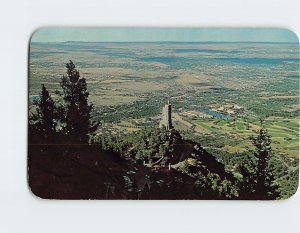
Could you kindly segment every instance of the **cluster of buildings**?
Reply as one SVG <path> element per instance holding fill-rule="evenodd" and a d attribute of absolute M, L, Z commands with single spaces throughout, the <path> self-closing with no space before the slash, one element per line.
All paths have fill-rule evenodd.
<path fill-rule="evenodd" d="M 209 106 L 212 111 L 215 111 L 224 114 L 230 115 L 234 115 L 241 116 L 244 112 L 244 108 L 236 104 L 227 104 L 223 105 L 219 104 L 213 104 Z"/>

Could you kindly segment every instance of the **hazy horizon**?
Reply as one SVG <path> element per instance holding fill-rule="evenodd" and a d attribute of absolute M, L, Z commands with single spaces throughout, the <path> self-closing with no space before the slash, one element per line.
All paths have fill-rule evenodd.
<path fill-rule="evenodd" d="M 81 28 L 59 27 L 55 28 L 49 27 L 51 28 L 43 28 L 39 29 L 32 34 L 31 42 L 89 42 L 93 43 L 118 42 L 167 42 L 199 42 L 234 43 L 238 42 L 243 43 L 299 43 L 299 39 L 295 33 L 287 29 L 277 28 Z"/>

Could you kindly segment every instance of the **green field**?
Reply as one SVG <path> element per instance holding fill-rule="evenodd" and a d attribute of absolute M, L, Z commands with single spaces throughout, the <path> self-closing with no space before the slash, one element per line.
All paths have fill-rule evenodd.
<path fill-rule="evenodd" d="M 233 153 L 236 152 L 241 152 L 245 151 L 249 147 L 251 147 L 251 143 L 249 137 L 255 134 L 260 127 L 260 123 L 257 121 L 252 122 L 246 119 L 235 119 L 223 120 L 215 119 L 211 120 L 203 119 L 194 120 L 190 119 L 188 121 L 196 126 L 195 128 L 196 132 L 203 134 L 211 134 L 217 137 L 225 134 L 229 137 L 235 138 L 238 143 L 235 146 L 227 145 L 222 148 L 223 150 Z M 289 119 L 277 118 L 273 118 L 266 119 L 267 124 L 265 126 L 269 132 L 272 137 L 273 143 L 273 149 L 275 153 L 286 154 L 290 156 L 297 157 L 299 156 L 299 129 L 298 131 L 299 124 L 298 120 L 294 118 Z"/>

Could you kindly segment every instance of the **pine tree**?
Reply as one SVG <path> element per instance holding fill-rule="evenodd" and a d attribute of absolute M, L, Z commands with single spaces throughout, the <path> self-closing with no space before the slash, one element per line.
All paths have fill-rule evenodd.
<path fill-rule="evenodd" d="M 83 144 L 88 143 L 89 139 L 89 135 L 97 129 L 98 125 L 96 124 L 92 125 L 91 120 L 91 115 L 92 105 L 88 105 L 88 99 L 89 93 L 87 90 L 87 86 L 85 78 L 80 77 L 79 71 L 76 68 L 73 62 L 70 60 L 66 65 L 67 71 L 67 75 L 64 75 L 60 83 L 63 90 L 63 99 L 65 103 L 65 129 L 68 142 L 73 143 Z"/>
<path fill-rule="evenodd" d="M 271 199 L 276 199 L 278 196 L 278 192 L 276 191 L 276 187 L 272 186 L 273 177 L 271 173 L 268 168 L 268 164 L 272 155 L 271 143 L 272 143 L 271 137 L 268 133 L 267 129 L 262 127 L 259 131 L 258 135 L 251 137 L 252 143 L 255 147 L 255 154 L 254 154 L 257 159 L 257 167 L 256 178 L 255 193 L 256 199 L 260 199 L 264 200 Z"/>
<path fill-rule="evenodd" d="M 55 132 L 56 122 L 56 108 L 54 102 L 44 84 L 42 86 L 42 90 L 40 94 L 39 99 L 36 103 L 37 107 L 36 109 L 36 113 L 31 115 L 29 119 L 29 125 L 30 139 L 36 142 L 43 143 L 48 143 L 53 142 L 53 141 L 55 137 L 56 130 Z"/>

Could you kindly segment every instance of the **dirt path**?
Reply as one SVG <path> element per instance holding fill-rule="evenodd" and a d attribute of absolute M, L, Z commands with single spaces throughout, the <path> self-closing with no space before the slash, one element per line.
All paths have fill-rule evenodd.
<path fill-rule="evenodd" d="M 176 113 L 172 113 L 172 114 L 175 119 L 188 127 L 192 127 L 193 125 L 190 123 L 182 119 L 181 116 L 180 116 Z"/>

